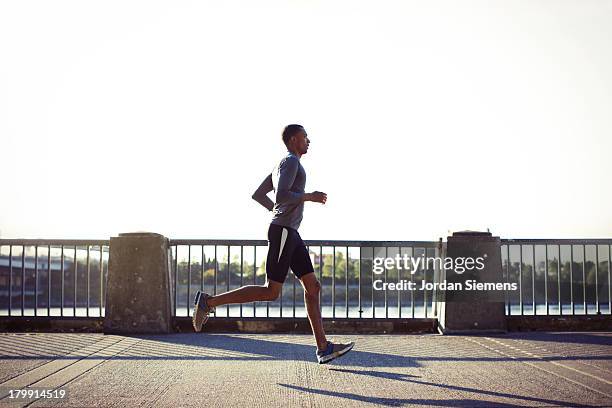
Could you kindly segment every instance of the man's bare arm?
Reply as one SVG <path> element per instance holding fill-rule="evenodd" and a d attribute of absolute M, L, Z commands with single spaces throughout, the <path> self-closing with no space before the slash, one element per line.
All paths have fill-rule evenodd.
<path fill-rule="evenodd" d="M 271 191 L 273 191 L 273 187 L 271 175 L 270 173 L 263 181 L 254 193 L 253 192 L 252 198 L 258 202 L 268 210 L 272 211 L 274 206 L 274 202 L 266 195 Z"/>

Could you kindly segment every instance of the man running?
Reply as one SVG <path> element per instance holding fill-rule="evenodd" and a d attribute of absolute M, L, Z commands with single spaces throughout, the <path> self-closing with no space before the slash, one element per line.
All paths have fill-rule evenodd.
<path fill-rule="evenodd" d="M 328 341 L 323 328 L 319 300 L 320 284 L 315 275 L 314 270 L 308 251 L 297 230 L 301 222 L 303 214 L 304 202 L 309 201 L 325 204 L 327 196 L 321 192 L 305 193 L 306 172 L 300 163 L 301 156 L 307 152 L 310 141 L 305 130 L 301 125 L 293 124 L 286 126 L 282 134 L 282 139 L 288 150 L 287 154 L 259 186 L 252 197 L 268 210 L 273 212 L 268 232 L 268 252 L 266 264 L 266 273 L 267 277 L 265 285 L 248 285 L 214 296 L 198 291 L 194 300 L 193 323 L 194 329 L 199 332 L 211 313 L 218 306 L 233 303 L 242 303 L 256 301 L 275 301 L 279 296 L 289 268 L 300 281 L 304 289 L 304 298 L 308 316 L 317 345 L 316 355 L 320 364 L 326 363 L 346 353 L 352 349 L 354 342 L 345 344 Z M 266 195 L 271 191 L 275 191 L 275 198 L 274 202 Z"/>

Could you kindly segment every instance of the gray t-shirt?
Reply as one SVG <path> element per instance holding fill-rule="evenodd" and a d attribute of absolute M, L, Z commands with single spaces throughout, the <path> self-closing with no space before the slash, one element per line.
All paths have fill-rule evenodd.
<path fill-rule="evenodd" d="M 303 215 L 304 202 L 302 198 L 305 191 L 306 175 L 298 157 L 289 151 L 287 154 L 264 180 L 251 197 L 257 201 L 263 206 L 273 213 L 271 223 L 297 229 L 299 228 Z M 274 202 L 267 196 L 267 192 L 275 190 L 275 198 Z"/>

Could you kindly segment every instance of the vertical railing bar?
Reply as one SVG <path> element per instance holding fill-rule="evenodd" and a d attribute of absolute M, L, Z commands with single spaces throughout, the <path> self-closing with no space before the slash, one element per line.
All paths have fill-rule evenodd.
<path fill-rule="evenodd" d="M 371 276 L 372 287 L 371 289 L 372 297 L 371 295 L 372 311 L 372 318 L 375 318 L 376 306 L 375 301 L 374 280 L 374 275 L 373 268 L 374 270 L 375 251 L 376 247 L 374 245 L 372 248 L 372 253 Z"/>
<path fill-rule="evenodd" d="M 425 286 L 427 281 L 426 276 L 428 271 L 427 254 L 427 247 L 425 247 L 424 250 L 425 257 L 424 262 L 425 260 L 423 271 L 423 280 Z M 428 316 L 428 308 L 427 293 L 427 289 L 423 289 L 424 299 L 424 317 L 427 318 Z"/>
<path fill-rule="evenodd" d="M 266 302 L 266 317 L 270 317 L 269 314 L 269 303 L 271 302 Z M 266 261 L 266 268 L 267 266 L 267 259 Z M 281 296 L 282 294 L 282 287 L 281 289 Z M 270 249 L 269 247 L 268 250 Z M 267 277 L 267 274 L 266 275 Z"/>
<path fill-rule="evenodd" d="M 424 246 L 423 251 L 424 249 L 423 270 L 423 284 L 426 285 L 427 281 L 427 274 L 429 270 L 427 261 L 428 257 L 428 248 Z M 423 292 L 424 300 L 423 298 L 424 317 L 427 318 L 428 316 L 428 295 L 427 297 L 428 290 L 424 288 Z"/>
<path fill-rule="evenodd" d="M 398 290 L 398 318 L 400 318 L 402 317 L 401 306 L 401 290 Z M 401 272 L 402 268 L 398 268 L 398 283 L 402 282 L 401 281 Z M 402 246 L 401 248 L 401 244 L 399 247 L 398 245 L 398 253 L 401 259 Z"/>
<path fill-rule="evenodd" d="M 87 256 L 86 260 L 87 264 L 86 271 L 87 276 L 86 277 L 86 286 L 87 284 L 86 293 L 86 316 L 89 317 L 90 315 L 89 311 L 90 305 L 90 298 L 89 300 L 90 294 L 90 246 L 89 244 L 86 246 L 87 250 Z"/>
<path fill-rule="evenodd" d="M 547 317 L 549 315 L 549 311 L 548 292 L 548 244 L 545 244 L 545 275 L 544 273 L 545 288 L 544 295 L 545 293 L 546 313 Z"/>
<path fill-rule="evenodd" d="M 586 244 L 582 244 L 583 250 L 583 266 L 582 270 L 583 278 L 583 311 L 585 315 L 588 314 L 587 308 L 586 295 L 586 248 Z"/>
<path fill-rule="evenodd" d="M 243 254 L 243 245 L 240 245 L 240 262 L 241 260 L 240 267 L 240 285 L 242 288 L 243 284 L 243 267 L 244 263 Z M 243 315 L 243 303 L 240 303 L 240 316 L 242 319 Z"/>
<path fill-rule="evenodd" d="M 294 273 L 292 273 L 292 317 L 295 318 L 295 313 L 296 295 L 296 281 L 297 279 Z M 307 251 L 308 253 L 308 249 L 307 247 Z M 281 290 L 282 292 L 282 287 Z"/>
<path fill-rule="evenodd" d="M 253 246 L 254 252 L 254 260 L 253 279 L 253 285 L 256 285 L 256 275 L 257 269 L 256 254 L 256 250 L 257 246 L 255 245 Z M 256 301 L 253 301 L 253 317 L 256 317 Z"/>
<path fill-rule="evenodd" d="M 445 255 L 444 250 L 444 244 L 441 237 L 439 239 L 439 243 L 437 251 L 438 256 L 442 259 L 442 261 L 439 266 L 438 271 L 438 282 L 440 282 L 442 274 L 444 274 L 444 279 L 446 276 L 444 268 L 444 264 L 442 255 Z M 440 301 L 440 289 L 436 287 L 436 295 L 434 300 L 436 304 L 434 317 L 439 317 Z"/>
<path fill-rule="evenodd" d="M 388 299 L 387 290 L 385 290 L 384 293 L 385 316 L 385 318 L 388 318 Z M 388 273 L 386 265 L 386 261 L 385 264 L 384 271 L 384 275 L 385 283 L 389 282 L 388 281 Z M 388 257 L 388 248 L 389 247 L 385 246 L 385 261 Z"/>
<path fill-rule="evenodd" d="M 519 247 L 519 295 L 520 297 L 519 302 L 520 316 L 524 315 L 523 295 L 522 284 L 523 283 L 522 276 L 522 266 L 523 262 L 522 249 L 523 244 L 520 244 Z"/>
<path fill-rule="evenodd" d="M 186 316 L 190 316 L 190 300 L 191 298 L 190 294 L 191 274 L 191 244 L 189 244 L 188 247 L 188 285 L 186 308 Z"/>
<path fill-rule="evenodd" d="M 169 296 L 170 300 L 171 317 L 177 317 L 176 312 L 176 275 L 174 271 L 176 270 L 175 265 L 175 260 L 176 258 L 174 254 L 177 253 L 176 248 L 178 244 L 169 244 L 168 251 L 169 283 L 170 287 L 169 288 L 170 292 Z"/>
<path fill-rule="evenodd" d="M 50 316 L 51 293 L 51 256 L 50 249 L 51 251 L 51 246 L 49 243 L 48 248 L 48 256 L 47 260 L 48 260 L 47 274 L 48 280 L 47 285 L 48 283 L 47 310 L 47 316 Z"/>
<path fill-rule="evenodd" d="M 335 282 L 336 260 L 336 247 L 335 245 L 331 247 L 333 252 L 332 257 L 332 317 L 335 318 L 336 309 L 335 298 Z"/>
<path fill-rule="evenodd" d="M 596 253 L 595 272 L 595 294 L 596 310 L 596 314 L 601 314 L 599 302 L 598 290 L 599 291 L 598 284 L 598 280 L 599 258 L 599 252 L 598 250 L 599 244 L 595 244 Z"/>
<path fill-rule="evenodd" d="M 557 279 L 558 299 L 559 315 L 562 315 L 562 307 L 561 288 L 560 275 L 561 253 L 560 246 L 559 244 L 557 245 L 558 249 L 557 270 Z"/>
<path fill-rule="evenodd" d="M 227 274 L 226 291 L 230 291 L 231 271 L 231 247 L 232 246 L 228 245 L 228 249 Z M 226 306 L 226 317 L 230 317 L 229 309 L 230 307 L 228 303 Z"/>
<path fill-rule="evenodd" d="M 106 309 L 106 299 L 104 295 L 106 286 L 107 280 L 108 267 L 109 259 L 107 259 L 106 266 L 102 274 L 103 280 L 102 290 L 103 292 L 103 297 L 102 297 L 104 309 Z M 110 259 L 110 248 L 107 249 L 108 256 Z"/>
<path fill-rule="evenodd" d="M 535 278 L 537 266 L 536 264 L 535 249 L 536 245 L 532 243 L 532 259 L 533 263 L 532 278 L 532 314 L 536 316 L 536 310 L 535 291 Z"/>
<path fill-rule="evenodd" d="M 570 244 L 570 298 L 571 314 L 574 315 L 575 313 L 575 308 L 573 296 L 573 259 L 574 261 L 573 252 L 573 244 Z"/>
<path fill-rule="evenodd" d="M 201 272 L 200 287 L 200 291 L 203 292 L 204 292 L 204 277 L 205 259 L 205 255 L 204 246 L 202 243 L 201 248 Z"/>
<path fill-rule="evenodd" d="M 435 286 L 431 290 L 431 295 L 430 299 L 431 303 L 431 316 L 434 318 L 438 316 L 437 309 L 438 291 Z M 439 258 L 438 248 L 433 247 L 433 257 L 434 261 L 433 263 L 433 267 L 431 271 L 431 283 L 435 285 L 436 282 L 436 276 L 437 264 L 436 259 Z M 500 251 L 499 258 L 501 262 L 501 246 Z M 504 276 L 504 272 L 502 270 L 502 280 Z"/>
<path fill-rule="evenodd" d="M 295 320 L 295 301 L 296 303 L 295 294 L 295 281 L 297 280 L 294 274 L 293 276 L 293 317 Z M 308 254 L 308 258 L 310 258 L 310 246 L 307 245 L 306 247 L 306 251 Z M 306 303 L 304 303 L 304 308 L 306 308 Z M 313 264 L 313 268 L 314 270 L 314 266 Z"/>
<path fill-rule="evenodd" d="M 349 287 L 348 283 L 349 260 L 350 262 L 349 255 L 349 248 L 350 247 L 346 246 L 346 265 L 345 288 L 345 296 L 346 314 L 346 318 L 350 317 L 349 316 Z"/>
<path fill-rule="evenodd" d="M 415 309 L 414 294 L 414 290 L 410 290 L 411 296 L 411 318 L 415 318 Z M 411 268 L 410 273 L 410 281 L 413 282 L 414 276 L 416 272 L 416 270 L 414 271 L 413 272 Z M 410 249 L 411 257 L 415 258 L 414 247 L 415 246 L 411 246 Z M 413 286 L 413 283 L 411 283 L 411 286 Z"/>
<path fill-rule="evenodd" d="M 64 254 L 64 246 L 62 243 L 61 248 L 61 302 L 60 306 L 61 308 L 60 312 L 60 316 L 64 317 L 64 291 L 65 281 Z"/>
<path fill-rule="evenodd" d="M 99 307 L 99 316 L 102 317 L 102 308 L 103 286 L 103 245 L 100 245 L 99 250 L 99 266 L 100 286 Z M 63 267 L 63 260 L 62 262 L 62 269 Z M 62 274 L 63 276 L 63 271 Z M 173 314 L 174 316 L 174 311 Z"/>
<path fill-rule="evenodd" d="M 9 316 L 13 315 L 13 244 L 9 245 Z"/>
<path fill-rule="evenodd" d="M 22 245 L 21 264 L 22 269 L 21 286 L 21 316 L 24 316 L 25 302 L 25 245 Z"/>
<path fill-rule="evenodd" d="M 363 311 L 362 308 L 362 302 L 361 285 L 362 263 L 362 247 L 360 244 L 359 249 L 359 258 L 358 269 L 359 267 L 358 274 L 359 272 L 358 281 L 358 293 L 359 313 L 359 317 L 361 320 Z"/>
<path fill-rule="evenodd" d="M 214 284 L 213 291 L 213 296 L 217 294 L 217 279 L 218 269 L 217 248 L 217 244 L 215 244 L 214 247 L 214 279 L 213 286 Z M 216 316 L 216 307 L 214 313 L 213 311 L 213 316 L 217 317 Z"/>
<path fill-rule="evenodd" d="M 293 282 L 293 293 L 292 312 L 292 318 L 296 318 L 296 282 L 297 278 L 296 278 L 295 274 L 292 274 Z M 309 246 L 306 246 L 307 253 L 309 258 L 310 258 L 310 253 Z"/>
<path fill-rule="evenodd" d="M 179 285 L 178 276 L 178 252 L 179 244 L 175 245 L 174 267 L 174 305 L 172 313 L 174 317 L 175 315 L 176 317 L 176 311 L 178 307 L 178 289 Z"/>
<path fill-rule="evenodd" d="M 611 281 L 612 269 L 611 265 L 612 261 L 612 245 L 608 245 L 608 298 L 608 313 L 612 315 L 612 296 Z"/>
<path fill-rule="evenodd" d="M 73 267 L 74 278 L 73 276 L 74 286 L 74 290 L 73 309 L 73 316 L 76 316 L 77 291 L 77 247 L 75 244 L 74 248 Z"/>
<path fill-rule="evenodd" d="M 321 315 L 322 313 L 322 307 L 321 302 L 323 289 L 322 272 L 323 259 L 322 246 L 319 247 L 320 250 L 319 257 L 319 280 L 321 284 L 322 288 L 319 292 L 319 304 L 321 308 Z"/>
<path fill-rule="evenodd" d="M 432 271 L 432 285 L 439 281 L 439 273 L 437 273 L 437 264 L 436 259 L 440 257 L 438 250 L 440 246 L 432 248 L 433 252 L 434 259 Z M 432 310 L 431 312 L 433 318 L 437 318 L 437 306 L 438 292 L 437 287 L 434 286 L 434 288 L 432 288 L 431 295 Z M 501 259 L 501 246 L 500 248 L 500 261 Z M 502 272 L 502 280 L 503 278 L 503 270 Z"/>
<path fill-rule="evenodd" d="M 510 256 L 509 247 L 511 246 L 508 244 L 506 245 L 507 253 L 507 258 L 506 279 L 506 283 L 509 284 L 509 276 L 511 263 Z M 511 303 L 510 298 L 507 291 L 505 291 L 507 312 L 507 315 L 511 315 Z"/>
<path fill-rule="evenodd" d="M 34 312 L 34 316 L 38 315 L 37 311 L 38 309 L 38 245 L 35 245 L 35 299 Z"/>

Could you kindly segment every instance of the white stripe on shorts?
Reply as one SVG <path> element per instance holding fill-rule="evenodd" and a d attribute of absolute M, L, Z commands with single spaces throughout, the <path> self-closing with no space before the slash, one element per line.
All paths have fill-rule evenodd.
<path fill-rule="evenodd" d="M 288 231 L 287 229 L 283 227 L 281 236 L 281 240 L 278 258 L 278 261 L 276 262 L 279 262 L 283 251 L 287 236 L 288 236 Z"/>

